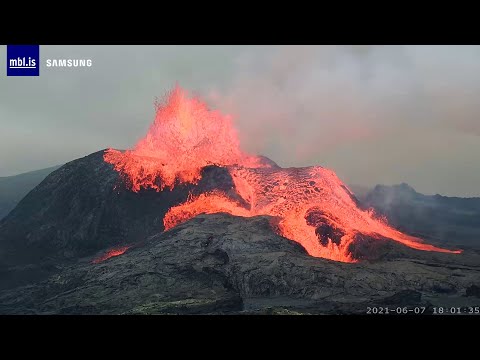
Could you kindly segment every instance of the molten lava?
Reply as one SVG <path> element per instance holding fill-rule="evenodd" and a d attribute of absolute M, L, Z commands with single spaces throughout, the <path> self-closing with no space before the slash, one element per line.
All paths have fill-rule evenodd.
<path fill-rule="evenodd" d="M 113 248 L 109 250 L 101 256 L 93 260 L 92 263 L 97 264 L 109 259 L 110 258 L 122 255 L 123 254 L 131 247 L 129 246 L 122 246 L 124 247 Z"/>
<path fill-rule="evenodd" d="M 146 136 L 138 142 L 134 148 L 125 152 L 109 149 L 103 158 L 127 179 L 133 191 L 150 188 L 160 191 L 166 188 L 172 189 L 176 183 L 189 183 L 196 184 L 201 177 L 201 169 L 208 165 L 214 165 L 227 169 L 232 179 L 237 198 L 224 192 L 215 191 L 192 196 L 184 203 L 170 208 L 164 218 L 165 231 L 199 214 L 224 212 L 243 217 L 269 215 L 278 219 L 276 230 L 280 235 L 300 243 L 310 255 L 345 262 L 356 262 L 351 250 L 357 238 L 366 237 L 373 239 L 390 239 L 419 250 L 459 253 L 423 243 L 421 239 L 401 233 L 388 225 L 385 221 L 375 217 L 371 211 L 362 210 L 357 206 L 354 196 L 333 171 L 320 167 L 288 168 L 277 168 L 257 157 L 248 155 L 241 150 L 236 132 L 229 117 L 208 109 L 200 100 L 188 97 L 184 91 L 177 87 L 170 94 L 164 105 L 158 107 L 155 120 Z"/>
<path fill-rule="evenodd" d="M 216 165 L 221 166 L 237 164 L 252 168 L 266 166 L 257 157 L 247 155 L 240 150 L 238 137 L 229 116 L 225 116 L 216 111 L 210 111 L 204 103 L 197 99 L 188 97 L 185 91 L 177 86 L 169 95 L 164 105 L 158 105 L 155 119 L 146 136 L 138 142 L 134 148 L 123 153 L 109 148 L 105 155 L 105 161 L 110 163 L 131 182 L 133 191 L 138 191 L 142 188 L 153 188 L 160 191 L 166 187 L 173 189 L 176 180 L 180 183 L 196 183 L 201 177 L 200 173 L 202 168 L 208 165 Z"/>

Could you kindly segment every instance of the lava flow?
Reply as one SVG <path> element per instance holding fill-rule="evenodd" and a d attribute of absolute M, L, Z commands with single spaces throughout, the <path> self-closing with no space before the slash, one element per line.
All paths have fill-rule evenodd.
<path fill-rule="evenodd" d="M 357 206 L 354 196 L 333 171 L 322 167 L 282 168 L 274 166 L 259 157 L 249 155 L 241 151 L 236 132 L 229 117 L 208 109 L 200 100 L 188 97 L 185 91 L 177 87 L 170 94 L 163 105 L 158 107 L 156 117 L 146 136 L 138 142 L 134 148 L 125 152 L 109 149 L 104 156 L 105 161 L 112 164 L 117 171 L 124 176 L 133 191 L 150 188 L 160 191 L 173 188 L 177 184 L 188 183 L 197 184 L 201 177 L 201 171 L 205 166 L 213 165 L 227 169 L 234 185 L 232 192 L 212 191 L 189 197 L 186 202 L 170 208 L 164 218 L 165 231 L 199 214 L 224 212 L 243 217 L 268 215 L 277 219 L 275 230 L 281 235 L 302 245 L 310 255 L 345 262 L 359 261 L 352 250 L 357 242 L 365 238 L 376 240 L 390 239 L 417 250 L 459 253 L 423 243 L 421 239 L 401 233 L 388 225 L 385 221 L 375 217 L 371 211 L 362 210 Z"/>
<path fill-rule="evenodd" d="M 109 250 L 99 257 L 93 260 L 92 263 L 97 264 L 109 259 L 113 257 L 119 256 L 125 253 L 130 247 L 131 246 L 122 246 L 124 247 L 113 248 Z"/>

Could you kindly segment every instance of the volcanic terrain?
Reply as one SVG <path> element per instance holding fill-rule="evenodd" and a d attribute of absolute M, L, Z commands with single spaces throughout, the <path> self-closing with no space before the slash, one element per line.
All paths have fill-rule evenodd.
<path fill-rule="evenodd" d="M 141 314 L 162 313 L 364 313 L 367 306 L 450 306 L 479 305 L 475 290 L 480 283 L 480 255 L 476 249 L 458 248 L 394 228 L 387 220 L 362 204 L 332 170 L 317 166 L 298 168 L 282 168 L 268 158 L 248 154 L 241 149 L 232 120 L 207 106 L 176 87 L 157 108 L 156 117 L 146 136 L 130 150 L 107 149 L 68 163 L 52 173 L 23 199 L 0 223 L 0 313 L 50 314 L 55 313 Z"/>

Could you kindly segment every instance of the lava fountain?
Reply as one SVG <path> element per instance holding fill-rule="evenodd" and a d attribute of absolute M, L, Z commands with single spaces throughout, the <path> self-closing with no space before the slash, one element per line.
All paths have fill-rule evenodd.
<path fill-rule="evenodd" d="M 319 166 L 298 168 L 280 168 L 260 157 L 251 155 L 242 151 L 230 117 L 211 110 L 199 99 L 191 97 L 183 90 L 177 86 L 157 108 L 156 117 L 147 134 L 130 150 L 123 152 L 112 149 L 105 151 L 104 160 L 109 163 L 123 176 L 132 191 L 151 188 L 160 191 L 171 190 L 177 184 L 196 184 L 201 178 L 202 169 L 210 165 L 225 168 L 232 178 L 234 185 L 232 192 L 213 191 L 190 197 L 186 202 L 170 208 L 164 218 L 165 231 L 202 213 L 212 213 L 225 212 L 233 215 L 246 217 L 262 215 L 272 216 L 276 220 L 274 228 L 278 234 L 301 244 L 310 255 L 345 262 L 357 262 L 351 250 L 357 240 L 366 237 L 376 240 L 389 239 L 418 250 L 456 253 L 460 252 L 436 247 L 425 243 L 419 238 L 405 234 L 389 226 L 386 221 L 375 216 L 371 210 L 363 210 L 358 207 L 354 195 L 333 171 Z"/>

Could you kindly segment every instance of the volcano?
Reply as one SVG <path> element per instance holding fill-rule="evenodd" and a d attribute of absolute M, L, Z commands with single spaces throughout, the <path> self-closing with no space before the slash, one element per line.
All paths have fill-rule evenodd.
<path fill-rule="evenodd" d="M 381 247 L 391 241 L 419 250 L 441 252 L 456 252 L 425 243 L 420 238 L 405 234 L 389 226 L 384 218 L 375 215 L 372 210 L 362 208 L 353 194 L 332 170 L 317 166 L 298 168 L 282 168 L 266 157 L 250 155 L 242 150 L 231 118 L 209 109 L 204 103 L 177 87 L 158 105 L 156 117 L 147 134 L 130 150 L 107 149 L 66 164 L 52 173 L 25 197 L 11 213 L 0 222 L 0 263 L 7 267 L 22 264 L 36 264 L 47 260 L 78 259 L 108 248 L 125 248 L 161 231 L 168 230 L 202 213 L 210 214 L 221 212 L 244 217 L 269 215 L 272 231 L 302 245 L 310 255 L 345 262 L 377 259 L 382 253 Z"/>
<path fill-rule="evenodd" d="M 366 306 L 450 306 L 471 305 L 478 301 L 473 295 L 478 286 L 479 252 L 468 249 L 461 252 L 446 245 L 428 244 L 420 238 L 394 228 L 383 218 L 359 203 L 355 196 L 333 171 L 320 166 L 284 169 L 267 157 L 250 154 L 241 149 L 232 119 L 208 108 L 204 103 L 177 87 L 158 106 L 155 119 L 145 137 L 129 150 L 106 149 L 68 163 L 53 172 L 23 198 L 13 211 L 0 221 L 0 314 L 139 314 L 162 313 L 264 313 L 269 311 L 312 313 L 365 313 Z"/>
<path fill-rule="evenodd" d="M 169 209 L 164 218 L 164 226 L 167 230 L 199 214 L 225 212 L 233 215 L 247 217 L 262 215 L 272 216 L 272 225 L 278 234 L 301 244 L 310 255 L 345 262 L 353 262 L 372 256 L 359 249 L 374 248 L 388 239 L 419 250 L 445 252 L 458 252 L 423 243 L 421 239 L 401 233 L 388 225 L 384 219 L 375 216 L 372 211 L 360 209 L 354 195 L 333 171 L 319 166 L 283 169 L 258 157 L 247 154 L 241 148 L 231 118 L 216 111 L 212 111 L 199 99 L 189 97 L 186 92 L 177 86 L 157 108 L 156 117 L 146 136 L 137 143 L 134 148 L 125 152 L 109 149 L 104 158 L 123 176 L 132 191 L 137 192 L 141 189 L 153 189 L 157 191 L 171 190 L 180 184 L 197 184 L 202 178 L 202 170 L 207 166 L 214 166 L 224 169 L 235 186 L 226 191 L 219 189 L 190 197 L 187 201 Z"/>

